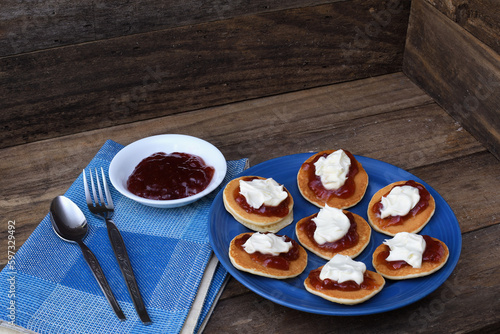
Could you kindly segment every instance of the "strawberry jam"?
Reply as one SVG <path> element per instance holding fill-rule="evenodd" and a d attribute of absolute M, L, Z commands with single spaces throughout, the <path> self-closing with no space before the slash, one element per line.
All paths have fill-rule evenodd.
<path fill-rule="evenodd" d="M 328 199 L 336 197 L 339 198 L 348 198 L 354 194 L 355 188 L 354 176 L 359 172 L 357 162 L 353 155 L 349 151 L 343 150 L 350 159 L 351 163 L 347 174 L 347 178 L 343 186 L 335 190 L 336 189 L 329 190 L 324 187 L 319 176 L 315 174 L 316 169 L 314 164 L 322 157 L 326 158 L 330 153 L 326 153 L 317 156 L 310 162 L 304 162 L 302 165 L 302 169 L 308 174 L 308 186 L 314 193 L 316 197 L 326 202 Z"/>
<path fill-rule="evenodd" d="M 424 210 L 429 206 L 430 194 L 423 186 L 419 184 L 412 180 L 410 180 L 403 184 L 394 186 L 385 194 L 381 197 L 387 196 L 394 187 L 403 186 L 411 186 L 419 190 L 420 200 L 415 206 L 407 215 L 403 216 L 391 216 L 384 218 L 380 218 L 380 212 L 383 206 L 381 201 L 373 205 L 372 210 L 379 219 L 379 223 L 382 227 L 386 227 L 390 226 L 403 224 L 408 219 L 415 216 L 420 212 Z"/>
<path fill-rule="evenodd" d="M 257 251 L 251 254 L 248 254 L 252 260 L 260 264 L 265 267 L 283 270 L 289 270 L 290 262 L 298 259 L 299 255 L 299 250 L 297 242 L 285 236 L 285 242 L 292 242 L 292 248 L 286 253 L 281 253 L 278 255 L 264 254 Z M 246 234 L 241 237 L 235 240 L 235 245 L 240 249 L 245 252 L 243 245 L 251 236 L 251 234 Z M 281 235 L 276 235 L 279 237 Z"/>
<path fill-rule="evenodd" d="M 289 211 L 290 199 L 289 193 L 288 196 L 276 206 L 260 205 L 262 206 L 257 209 L 253 207 L 247 202 L 245 197 L 240 193 L 240 187 L 238 186 L 235 190 L 233 195 L 236 201 L 246 212 L 268 217 L 284 217 L 288 215 Z M 241 180 L 248 182 L 258 177 L 247 177 Z"/>
<path fill-rule="evenodd" d="M 316 224 L 312 219 L 318 215 L 316 214 L 308 218 L 306 222 L 299 225 L 299 229 L 305 232 L 307 236 L 311 241 L 314 245 L 322 249 L 332 252 L 339 252 L 346 249 L 350 248 L 356 245 L 359 240 L 359 236 L 357 232 L 357 225 L 351 212 L 347 212 L 346 215 L 350 222 L 350 227 L 347 233 L 340 239 L 336 241 L 332 242 L 327 242 L 321 245 L 316 242 L 314 238 L 314 233 L 316 229 Z"/>
<path fill-rule="evenodd" d="M 377 287 L 375 279 L 371 277 L 369 273 L 365 272 L 362 284 L 357 284 L 356 282 L 351 280 L 340 283 L 336 281 L 329 279 L 321 280 L 320 278 L 321 268 L 318 268 L 311 271 L 308 277 L 312 286 L 318 290 L 332 290 L 351 291 L 355 291 L 363 289 L 366 290 L 371 290 Z"/>
<path fill-rule="evenodd" d="M 427 262 L 437 263 L 442 259 L 445 253 L 445 250 L 443 246 L 440 242 L 435 240 L 427 235 L 423 235 L 426 245 L 425 251 L 422 255 L 422 263 Z M 404 261 L 386 261 L 386 259 L 390 253 L 390 249 L 388 245 L 384 245 L 385 249 L 377 255 L 377 259 L 378 263 L 383 263 L 388 269 L 396 270 L 410 265 Z"/>
<path fill-rule="evenodd" d="M 215 171 L 213 167 L 207 166 L 202 158 L 193 154 L 175 152 L 167 154 L 162 152 L 158 152 L 142 160 L 136 167 L 127 180 L 127 189 L 138 196 L 149 199 L 158 200 L 170 200 L 188 197 L 196 194 L 204 190 L 210 183 Z"/>

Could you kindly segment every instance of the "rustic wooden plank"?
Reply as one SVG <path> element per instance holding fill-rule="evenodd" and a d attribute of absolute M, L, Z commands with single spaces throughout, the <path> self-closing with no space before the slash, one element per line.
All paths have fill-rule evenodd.
<path fill-rule="evenodd" d="M 288 9 L 307 7 L 342 1 L 353 1 L 351 0 L 292 0 L 288 1 L 238 0 L 229 1 L 225 0 L 197 1 L 188 1 L 172 0 L 168 1 L 144 0 L 133 3 L 121 0 L 101 1 L 95 7 L 95 33 L 97 39 L 115 37 L 174 27 L 197 24 L 206 22 L 226 19 L 244 15 L 250 15 Z"/>
<path fill-rule="evenodd" d="M 500 120 L 498 108 L 500 104 L 500 56 L 493 50 L 482 43 L 423 0 L 412 1 L 412 9 L 408 32 L 403 68 L 405 73 L 420 86 L 469 131 L 475 136 L 496 156 L 500 159 Z"/>
<path fill-rule="evenodd" d="M 385 313 L 358 317 L 333 317 L 309 314 L 284 307 L 267 300 L 253 293 L 220 299 L 204 333 L 253 333 L 260 332 L 315 333 L 338 332 L 347 330 L 351 333 L 366 333 L 368 327 L 370 332 L 418 333 L 455 332 L 466 333 L 475 331 L 490 333 L 492 328 L 498 328 L 500 321 L 500 289 L 497 278 L 500 273 L 500 264 L 496 261 L 485 261 L 492 253 L 500 250 L 500 228 L 498 224 L 463 235 L 463 246 L 459 263 L 447 281 L 433 293 L 419 301 L 403 308 Z M 233 280 L 229 284 L 234 285 L 240 284 Z"/>
<path fill-rule="evenodd" d="M 407 169 L 436 165 L 446 161 L 485 151 L 484 147 L 458 125 L 424 93 L 400 73 L 238 103 L 107 128 L 17 146 L 0 150 L 0 169 L 2 173 L 0 180 L 0 210 L 6 219 L 16 220 L 22 228 L 16 229 L 16 244 L 21 245 L 46 214 L 52 198 L 65 192 L 71 184 L 107 139 L 112 139 L 125 145 L 140 138 L 163 133 L 185 133 L 204 138 L 220 148 L 228 160 L 249 157 L 252 165 L 282 155 L 342 147 L 354 153 L 382 160 Z M 492 221 L 483 215 L 476 221 L 459 216 L 460 223 L 473 224 L 468 230 L 490 225 Z M 459 201 L 453 207 L 463 206 L 471 210 L 464 198 L 453 195 L 448 199 Z M 459 175 L 462 171 L 460 164 L 454 166 L 452 175 Z M 489 170 L 494 174 L 498 164 L 490 161 Z M 440 179 L 432 179 L 431 186 L 440 186 Z M 478 211 L 491 212 L 479 202 Z M 495 182 L 487 183 L 483 182 L 484 186 L 497 187 Z M 471 163 L 467 176 L 471 174 L 475 165 Z M 490 192 L 496 194 L 495 187 Z M 465 215 L 470 211 L 460 211 Z"/>
<path fill-rule="evenodd" d="M 500 53 L 500 3 L 496 0 L 457 0 L 453 1 L 445 0 L 425 0 L 432 5 L 448 17 L 498 53 Z"/>
<path fill-rule="evenodd" d="M 400 71 L 401 67 L 409 5 L 406 1 L 394 7 L 390 1 L 357 0 L 303 8 L 278 11 L 124 37 L 14 56 L 0 58 L 0 106 L 2 104 L 0 148 L 58 136 L 222 104 Z M 380 25 L 376 19 L 382 13 L 388 13 Z"/>
<path fill-rule="evenodd" d="M 94 23 L 92 19 L 94 10 L 92 3 L 75 1 L 64 2 L 56 0 L 36 1 L 3 0 L 0 15 L 0 57 L 77 43 L 88 41 L 95 39 Z"/>
<path fill-rule="evenodd" d="M 140 0 L 132 2 L 120 0 L 96 1 L 82 3 L 78 1 L 67 1 L 63 2 L 55 0 L 35 1 L 3 0 L 0 15 L 0 57 L 10 55 L 98 40 L 129 35 L 146 32 L 231 18 L 237 16 L 336 2 L 341 0 L 322 1 L 318 0 L 262 1 L 237 0 L 233 1 L 213 1 L 149 0 Z"/>

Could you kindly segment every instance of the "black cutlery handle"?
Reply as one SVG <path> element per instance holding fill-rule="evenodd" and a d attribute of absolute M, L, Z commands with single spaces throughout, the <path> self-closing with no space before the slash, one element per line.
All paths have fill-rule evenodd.
<path fill-rule="evenodd" d="M 151 324 L 152 322 L 148 314 L 141 295 L 125 246 L 123 239 L 118 229 L 111 219 L 106 219 L 108 234 L 111 244 L 129 292 L 138 315 L 142 322 L 147 325 Z"/>
<path fill-rule="evenodd" d="M 101 289 L 105 296 L 115 313 L 121 321 L 127 320 L 112 291 L 101 267 L 96 257 L 91 251 L 82 241 L 77 241 L 82 251 L 84 258 L 89 266 Z"/>

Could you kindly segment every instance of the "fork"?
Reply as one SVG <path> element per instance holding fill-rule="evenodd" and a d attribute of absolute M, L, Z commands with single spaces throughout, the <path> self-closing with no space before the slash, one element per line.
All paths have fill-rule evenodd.
<path fill-rule="evenodd" d="M 111 194 L 109 190 L 103 168 L 101 167 L 102 180 L 100 183 L 97 169 L 95 169 L 95 173 L 96 181 L 99 197 L 97 195 L 91 170 L 89 171 L 93 200 L 92 200 L 87 181 L 85 170 L 83 170 L 83 177 L 86 200 L 90 212 L 99 217 L 105 220 L 110 241 L 116 258 L 130 294 L 138 315 L 142 322 L 147 325 L 152 323 L 146 309 L 136 281 L 130 261 L 125 246 L 123 239 L 117 227 L 111 219 L 114 211 L 114 206 Z M 100 184 L 102 182 L 105 192 L 106 202 Z"/>

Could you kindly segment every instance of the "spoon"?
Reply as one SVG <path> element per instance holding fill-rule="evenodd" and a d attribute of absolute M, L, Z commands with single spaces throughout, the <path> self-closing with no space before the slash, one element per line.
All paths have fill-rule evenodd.
<path fill-rule="evenodd" d="M 60 238 L 68 242 L 77 243 L 80 247 L 85 259 L 105 296 L 116 314 L 121 321 L 125 320 L 126 318 L 117 301 L 104 275 L 104 273 L 95 256 L 87 246 L 82 241 L 88 232 L 88 227 L 86 219 L 83 213 L 75 203 L 65 196 L 57 196 L 52 202 L 50 208 L 50 215 L 53 229 Z"/>

